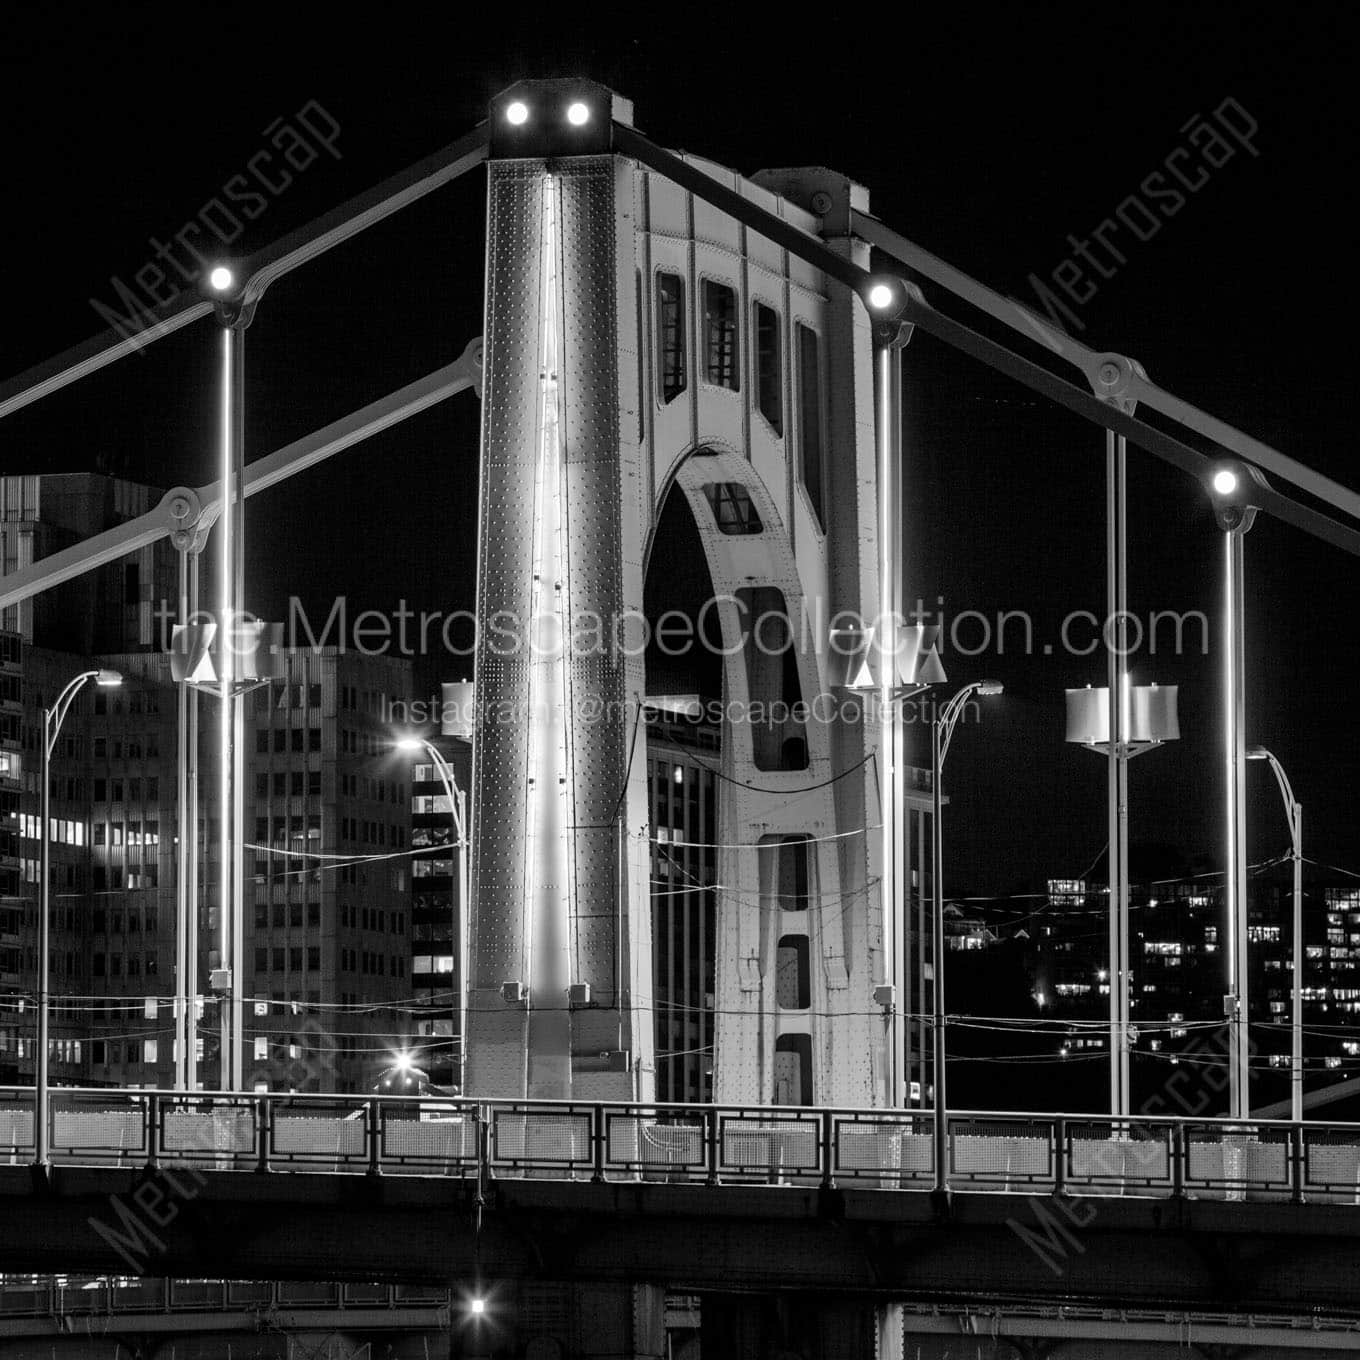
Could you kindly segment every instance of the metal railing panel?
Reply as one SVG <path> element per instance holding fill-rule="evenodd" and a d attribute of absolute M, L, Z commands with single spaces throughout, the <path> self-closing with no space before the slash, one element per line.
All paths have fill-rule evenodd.
<path fill-rule="evenodd" d="M 886 1188 L 907 1188 L 933 1182 L 933 1114 L 907 1115 L 892 1111 L 837 1111 L 830 1114 L 830 1163 L 832 1178 L 837 1181 L 849 1179 Z"/>
<path fill-rule="evenodd" d="M 564 1102 L 505 1102 L 486 1105 L 484 1113 L 490 1125 L 489 1158 L 491 1168 L 497 1175 L 506 1170 L 576 1173 L 591 1172 L 594 1166 L 594 1131 L 597 1107 L 593 1104 Z"/>
<path fill-rule="evenodd" d="M 810 1108 L 750 1107 L 735 1110 L 721 1108 L 717 1111 L 718 1137 L 718 1179 L 760 1180 L 768 1183 L 797 1182 L 820 1177 L 823 1169 L 821 1132 L 822 1111 Z"/>
<path fill-rule="evenodd" d="M 144 1162 L 151 1156 L 150 1124 L 152 1097 L 146 1093 L 117 1091 L 92 1091 L 58 1088 L 50 1092 L 50 1148 L 53 1159 L 83 1164 L 134 1164 Z"/>
<path fill-rule="evenodd" d="M 1066 1120 L 1063 1148 L 1058 1152 L 1064 1159 L 1064 1179 L 1066 1187 L 1076 1193 L 1128 1194 L 1158 1196 L 1171 1196 L 1175 1183 L 1175 1125 L 1168 1121 L 1128 1120 L 1096 1117 Z"/>
<path fill-rule="evenodd" d="M 466 1174 L 478 1166 L 478 1113 L 477 1106 L 458 1102 L 421 1100 L 402 1103 L 395 1107 L 379 1104 L 379 1161 L 382 1166 L 397 1169 L 428 1169 L 450 1174 Z"/>
<path fill-rule="evenodd" d="M 1308 1201 L 1360 1205 L 1360 1127 L 1339 1125 L 1319 1126 L 1305 1124 L 1302 1128 L 1302 1152 L 1301 1189 Z"/>
<path fill-rule="evenodd" d="M 1054 1119 L 1041 1116 L 950 1115 L 949 1120 L 949 1165 L 951 1186 L 962 1189 L 969 1185 L 998 1186 L 1008 1189 L 1025 1189 L 1051 1186 L 1056 1182 L 1057 1164 Z"/>
<path fill-rule="evenodd" d="M 1289 1197 L 1292 1190 L 1290 1125 L 1223 1121 L 1188 1121 L 1184 1124 L 1185 1152 L 1185 1190 L 1196 1197 L 1233 1199 Z"/>
<path fill-rule="evenodd" d="M 277 1170 L 280 1163 L 291 1163 L 340 1172 L 365 1172 L 370 1167 L 368 1100 L 343 1096 L 268 1096 L 260 1102 L 266 1114 L 267 1163 Z"/>
<path fill-rule="evenodd" d="M 5 1090 L 0 1092 L 0 1163 L 15 1165 L 31 1161 L 35 1149 L 34 1135 L 33 1090 Z"/>
<path fill-rule="evenodd" d="M 215 1169 L 229 1169 L 254 1166 L 257 1160 L 259 1132 L 259 1100 L 246 1096 L 232 1097 L 183 1094 L 160 1096 L 155 1144 L 158 1157 L 167 1163 L 209 1164 Z"/>

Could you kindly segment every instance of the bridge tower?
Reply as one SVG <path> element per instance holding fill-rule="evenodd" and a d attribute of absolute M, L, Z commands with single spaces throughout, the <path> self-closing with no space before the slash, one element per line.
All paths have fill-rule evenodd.
<path fill-rule="evenodd" d="M 590 81 L 517 84 L 493 101 L 487 232 L 485 363 L 481 465 L 471 933 L 466 1037 L 468 1093 L 484 1096 L 655 1099 L 655 1007 L 688 1007 L 707 1016 L 718 1102 L 880 1105 L 892 1100 L 886 1020 L 874 990 L 891 979 L 880 880 L 877 730 L 836 687 L 829 637 L 836 616 L 873 620 L 880 608 L 873 349 L 868 314 L 850 291 L 679 185 L 613 149 L 612 120 L 631 125 L 631 104 Z M 653 858 L 693 848 L 653 830 L 645 753 L 648 714 L 711 733 L 696 759 L 712 768 L 718 803 L 705 840 L 715 869 L 670 891 L 692 899 L 693 961 L 711 959 L 712 984 L 694 975 L 654 988 Z M 867 207 L 865 191 L 829 171 L 788 171 L 750 178 L 688 156 L 690 166 L 862 264 L 868 247 L 834 232 L 837 211 Z"/>

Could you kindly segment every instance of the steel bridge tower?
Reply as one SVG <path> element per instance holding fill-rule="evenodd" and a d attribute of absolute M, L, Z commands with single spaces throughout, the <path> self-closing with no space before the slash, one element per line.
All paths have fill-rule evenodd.
<path fill-rule="evenodd" d="M 837 615 L 874 619 L 880 603 L 871 321 L 853 292 L 615 146 L 611 120 L 630 126 L 632 105 L 596 84 L 524 81 L 491 106 L 481 480 L 471 934 L 466 1041 L 470 1095 L 654 1099 L 652 916 L 644 712 L 651 706 L 717 704 L 717 884 L 710 884 L 716 965 L 714 1099 L 727 1102 L 880 1105 L 893 1099 L 886 1022 L 874 990 L 892 978 L 885 945 L 876 722 L 841 712 L 829 636 Z M 828 171 L 782 171 L 750 179 L 689 156 L 685 163 L 811 237 L 867 205 L 865 191 Z M 671 648 L 643 645 L 662 603 L 671 609 Z M 869 248 L 831 228 L 829 245 L 864 266 Z M 673 640 L 689 626 L 707 638 L 687 652 Z"/>

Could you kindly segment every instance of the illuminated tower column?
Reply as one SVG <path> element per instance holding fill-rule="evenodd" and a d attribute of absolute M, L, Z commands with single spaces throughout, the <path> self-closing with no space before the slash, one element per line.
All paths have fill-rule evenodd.
<path fill-rule="evenodd" d="M 477 691 L 466 1077 L 471 1095 L 626 1099 L 650 1094 L 652 1074 L 651 956 L 645 760 L 631 760 L 643 690 L 643 656 L 628 643 L 627 620 L 641 620 L 643 545 L 649 517 L 639 468 L 634 346 L 634 272 L 617 267 L 616 241 L 631 239 L 632 170 L 608 151 L 609 95 L 584 85 L 593 119 L 570 123 L 561 85 L 528 83 L 496 102 L 488 191 L 485 363 L 479 532 Z M 613 117 L 629 117 L 627 102 L 613 99 Z M 506 116 L 517 101 L 526 115 L 518 123 Z"/>

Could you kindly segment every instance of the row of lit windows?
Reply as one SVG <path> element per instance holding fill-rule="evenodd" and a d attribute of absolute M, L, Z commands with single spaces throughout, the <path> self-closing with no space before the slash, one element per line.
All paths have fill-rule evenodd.
<path fill-rule="evenodd" d="M 49 843 L 82 846 L 86 843 L 86 828 L 82 822 L 67 819 L 49 818 Z M 41 831 L 41 819 L 35 815 L 24 813 L 19 816 L 20 835 L 33 841 L 39 838 Z"/>

